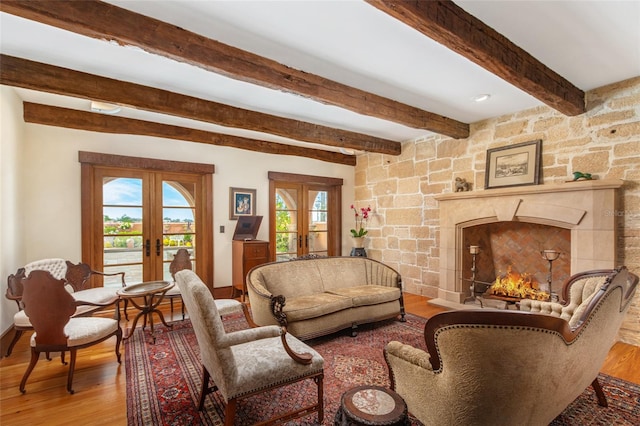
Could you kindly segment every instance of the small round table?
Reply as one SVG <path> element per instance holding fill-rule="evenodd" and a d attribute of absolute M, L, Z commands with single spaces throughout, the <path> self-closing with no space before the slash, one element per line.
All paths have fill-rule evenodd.
<path fill-rule="evenodd" d="M 156 308 L 161 302 L 166 292 L 174 286 L 174 283 L 163 281 L 151 281 L 125 287 L 117 292 L 120 298 L 127 299 L 140 311 L 136 316 L 130 329 L 125 339 L 128 339 L 133 333 L 137 324 L 138 319 L 144 315 L 143 330 L 145 329 L 148 320 L 150 325 L 151 335 L 154 345 L 156 340 L 154 332 L 153 312 L 157 313 L 162 323 L 168 327 L 172 327 L 165 320 L 162 312 Z M 139 305 L 136 301 L 139 297 L 143 299 L 144 303 Z"/>
<path fill-rule="evenodd" d="M 402 398 L 395 392 L 389 389 L 383 387 L 366 385 L 356 387 L 345 392 L 341 399 L 341 404 L 336 414 L 334 424 L 336 426 L 351 426 L 355 425 L 378 426 L 407 426 L 410 424 L 406 404 Z"/>

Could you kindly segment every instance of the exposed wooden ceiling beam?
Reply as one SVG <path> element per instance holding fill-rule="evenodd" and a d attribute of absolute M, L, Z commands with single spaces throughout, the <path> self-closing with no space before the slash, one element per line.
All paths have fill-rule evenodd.
<path fill-rule="evenodd" d="M 234 136 L 183 127 L 127 118 L 88 112 L 39 104 L 24 102 L 24 122 L 98 132 L 150 136 L 236 148 L 265 153 L 305 157 L 324 161 L 352 166 L 356 164 L 356 157 L 339 153 L 265 141 Z"/>
<path fill-rule="evenodd" d="M 5 55 L 0 55 L 0 83 L 29 89 L 122 105 L 139 109 L 212 123 L 235 128 L 239 128 L 278 135 L 300 141 L 386 154 L 398 156 L 401 152 L 401 143 L 362 134 L 247 110 L 155 88 L 103 77 Z"/>
<path fill-rule="evenodd" d="M 584 92 L 546 66 L 502 35 L 449 0 L 442 1 L 366 0 L 371 5 L 412 27 L 439 43 L 468 59 L 562 113 L 571 116 L 579 115 L 586 111 Z"/>
<path fill-rule="evenodd" d="M 277 62 L 182 29 L 170 24 L 105 3 L 96 1 L 19 1 L 3 0 L 0 4 L 0 10 L 9 13 L 94 38 L 113 40 L 121 44 L 136 46 L 147 51 L 189 64 L 239 80 L 308 97 L 317 101 L 351 110 L 358 113 L 400 123 L 407 126 L 426 130 L 456 138 L 466 138 L 469 134 L 469 125 L 452 119 L 335 82 L 325 78 L 288 67 Z"/>

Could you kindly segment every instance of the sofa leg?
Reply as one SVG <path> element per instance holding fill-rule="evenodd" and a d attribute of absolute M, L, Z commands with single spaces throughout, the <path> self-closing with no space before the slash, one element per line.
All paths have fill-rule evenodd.
<path fill-rule="evenodd" d="M 351 337 L 356 337 L 358 334 L 358 325 L 356 324 L 352 324 L 351 331 Z"/>

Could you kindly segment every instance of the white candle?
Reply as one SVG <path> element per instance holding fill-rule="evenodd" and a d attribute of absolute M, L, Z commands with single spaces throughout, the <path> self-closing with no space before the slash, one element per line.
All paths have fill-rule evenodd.
<path fill-rule="evenodd" d="M 471 245 L 470 248 L 470 253 L 473 254 L 478 254 L 480 250 L 480 247 L 476 245 Z"/>

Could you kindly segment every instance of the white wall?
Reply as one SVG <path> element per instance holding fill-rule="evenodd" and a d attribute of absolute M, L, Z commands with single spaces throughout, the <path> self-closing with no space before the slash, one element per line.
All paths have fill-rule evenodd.
<path fill-rule="evenodd" d="M 18 266 L 24 264 L 26 256 L 25 243 L 23 236 L 24 223 L 22 215 L 22 192 L 23 186 L 19 176 L 19 170 L 22 160 L 23 127 L 22 114 L 22 103 L 13 90 L 0 85 L 0 279 L 5 283 L 8 275 L 15 272 Z M 6 288 L 4 283 L 1 288 L 0 315 L 0 332 L 4 333 L 13 323 L 13 316 L 17 309 L 15 302 L 7 300 L 4 296 Z"/>
<path fill-rule="evenodd" d="M 23 264 L 40 258 L 57 257 L 81 261 L 80 165 L 77 151 L 87 151 L 170 160 L 214 164 L 213 186 L 214 274 L 214 287 L 231 286 L 231 241 L 236 222 L 228 219 L 229 187 L 253 188 L 257 190 L 257 214 L 265 217 L 257 238 L 268 240 L 268 171 L 273 171 L 344 178 L 343 195 L 343 206 L 348 206 L 352 202 L 354 190 L 354 167 L 297 157 L 265 154 L 230 148 L 151 137 L 98 133 L 23 123 L 24 135 L 14 137 L 23 149 L 23 162 L 20 171 L 5 172 L 3 155 L 3 182 L 6 175 L 19 177 L 18 190 L 23 198 L 22 221 L 19 233 L 27 246 L 24 255 L 7 262 L 2 278 Z M 350 221 L 343 220 L 343 253 L 347 254 L 350 247 L 348 239 Z M 8 216 L 7 223 L 3 223 L 3 229 L 16 227 L 16 217 Z M 10 106 L 21 121 L 21 103 Z M 1 330 L 5 330 L 12 324 L 3 322 Z M 221 225 L 225 225 L 225 234 L 218 233 Z"/>

